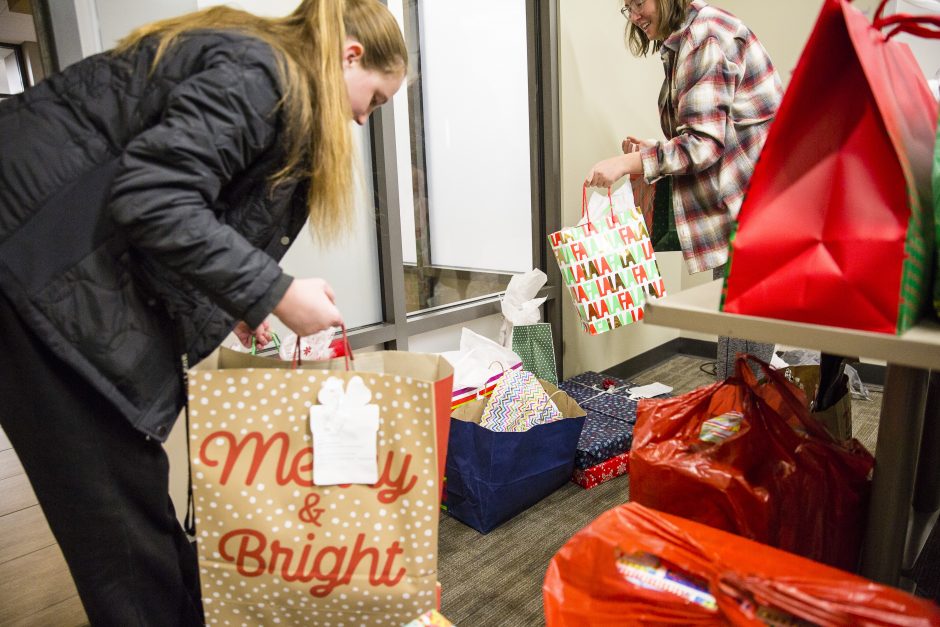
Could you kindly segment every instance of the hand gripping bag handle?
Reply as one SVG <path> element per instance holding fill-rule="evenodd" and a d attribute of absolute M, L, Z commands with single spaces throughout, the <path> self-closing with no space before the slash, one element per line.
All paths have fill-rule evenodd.
<path fill-rule="evenodd" d="M 587 207 L 587 189 L 588 185 L 584 182 L 582 189 L 582 213 L 581 215 L 582 219 L 587 218 L 588 223 L 592 224 Z M 609 206 L 611 213 L 613 213 L 613 203 L 611 193 L 611 187 L 607 187 L 607 194 L 610 205 Z"/>
<path fill-rule="evenodd" d="M 349 371 L 354 368 L 354 355 L 350 346 L 346 329 L 345 324 L 341 324 L 341 334 L 344 351 L 345 370 Z M 301 340 L 300 335 L 297 335 L 296 343 L 292 355 L 291 368 L 296 369 L 303 364 L 301 353 Z"/>

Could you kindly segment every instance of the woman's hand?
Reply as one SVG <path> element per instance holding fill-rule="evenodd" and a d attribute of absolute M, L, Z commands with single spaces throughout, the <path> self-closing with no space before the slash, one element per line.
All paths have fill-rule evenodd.
<path fill-rule="evenodd" d="M 335 296 L 331 286 L 321 278 L 306 278 L 293 281 L 273 312 L 286 326 L 299 336 L 308 336 L 333 326 L 341 326 L 343 322 L 342 315 L 334 304 Z"/>
<path fill-rule="evenodd" d="M 599 162 L 593 166 L 585 179 L 585 185 L 596 187 L 610 187 L 618 180 L 626 175 L 637 175 L 642 174 L 642 163 L 638 151 L 628 154 L 616 156 Z"/>
<path fill-rule="evenodd" d="M 241 343 L 247 348 L 251 348 L 251 340 L 254 336 L 258 347 L 263 347 L 272 339 L 273 334 L 270 330 L 270 326 L 268 322 L 264 322 L 257 328 L 253 330 L 243 321 L 239 321 L 236 325 L 234 332 Z"/>
<path fill-rule="evenodd" d="M 622 141 L 622 149 L 625 155 L 634 152 L 639 152 L 640 150 L 656 144 L 656 140 L 652 139 L 642 140 L 629 135 Z"/>
<path fill-rule="evenodd" d="M 622 142 L 622 149 L 625 154 L 634 154 L 639 155 L 640 150 L 653 146 L 657 143 L 655 139 L 650 139 L 642 140 L 628 135 Z M 642 158 L 640 158 L 639 167 L 639 172 L 630 172 L 630 177 L 631 181 L 636 179 L 643 175 L 643 171 Z"/>

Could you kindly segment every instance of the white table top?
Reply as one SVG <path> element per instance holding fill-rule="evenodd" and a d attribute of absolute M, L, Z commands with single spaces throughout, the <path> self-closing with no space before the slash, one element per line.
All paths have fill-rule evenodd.
<path fill-rule="evenodd" d="M 900 336 L 721 312 L 719 308 L 722 280 L 716 280 L 660 299 L 648 301 L 645 307 L 644 319 L 647 323 L 685 330 L 806 348 L 839 355 L 863 357 L 883 360 L 889 364 L 940 370 L 940 325 L 933 321 L 922 321 Z"/>

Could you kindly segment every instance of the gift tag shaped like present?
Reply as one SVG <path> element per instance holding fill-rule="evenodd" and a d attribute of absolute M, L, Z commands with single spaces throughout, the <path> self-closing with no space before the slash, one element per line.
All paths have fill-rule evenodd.
<path fill-rule="evenodd" d="M 372 485 L 378 481 L 377 438 L 379 423 L 379 405 L 369 404 L 373 395 L 360 376 L 355 376 L 349 380 L 344 391 L 342 378 L 330 377 L 323 383 L 317 397 L 320 404 L 310 406 L 310 423 L 313 442 L 313 482 L 317 485 L 360 484 Z"/>
<path fill-rule="evenodd" d="M 512 432 L 526 431 L 535 426 L 561 419 L 562 415 L 547 394 L 535 375 L 527 371 L 507 371 L 497 383 L 490 400 L 485 407 L 480 422 L 481 426 L 493 431 Z"/>

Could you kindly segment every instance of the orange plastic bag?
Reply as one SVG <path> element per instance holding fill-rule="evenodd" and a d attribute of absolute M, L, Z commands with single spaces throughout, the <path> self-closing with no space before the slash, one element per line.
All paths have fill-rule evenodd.
<path fill-rule="evenodd" d="M 654 624 L 709 625 L 893 625 L 940 625 L 940 609 L 931 602 L 865 579 L 701 524 L 652 510 L 633 502 L 607 511 L 575 535 L 551 559 L 542 588 L 547 627 Z M 629 564 L 657 562 L 671 573 L 658 584 L 653 572 Z"/>
<path fill-rule="evenodd" d="M 738 356 L 733 377 L 677 397 L 640 401 L 631 454 L 631 501 L 724 530 L 846 570 L 856 570 L 860 544 L 864 533 L 873 456 L 855 439 L 839 443 L 809 414 L 801 391 L 765 363 L 750 356 Z M 746 360 L 751 360 L 763 367 L 766 382 L 759 385 Z"/>

